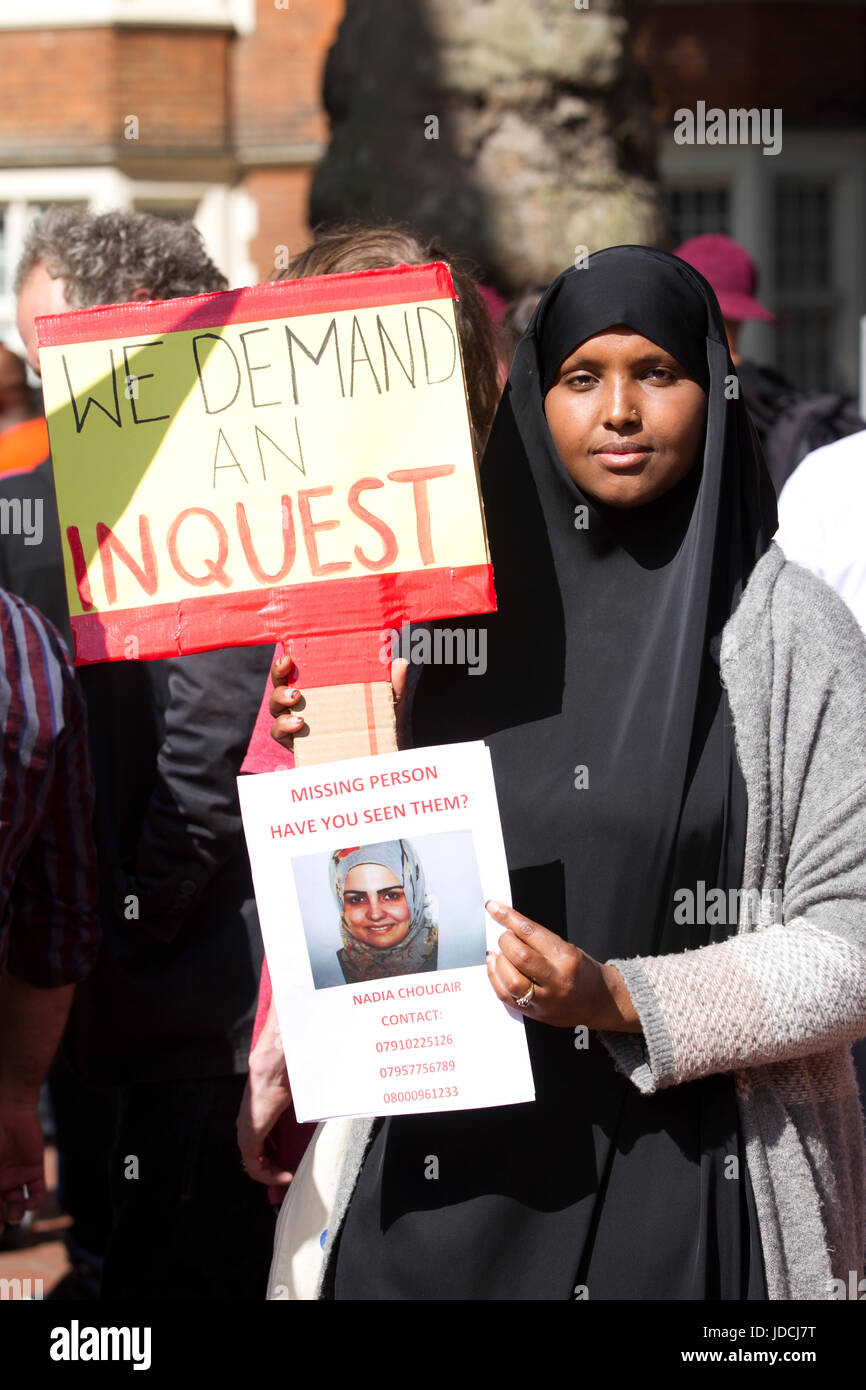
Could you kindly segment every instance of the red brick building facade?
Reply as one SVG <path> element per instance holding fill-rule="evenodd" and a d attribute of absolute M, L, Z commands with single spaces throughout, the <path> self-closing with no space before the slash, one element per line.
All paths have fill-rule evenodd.
<path fill-rule="evenodd" d="M 308 238 L 307 195 L 312 172 L 325 147 L 328 124 L 320 100 L 323 63 L 342 13 L 342 0 L 77 0 L 0 0 L 0 334 L 9 334 L 14 315 L 11 282 L 24 231 L 35 210 L 52 202 L 71 202 L 99 209 L 122 206 L 196 218 L 215 258 L 235 285 L 267 277 L 277 259 L 301 248 Z"/>

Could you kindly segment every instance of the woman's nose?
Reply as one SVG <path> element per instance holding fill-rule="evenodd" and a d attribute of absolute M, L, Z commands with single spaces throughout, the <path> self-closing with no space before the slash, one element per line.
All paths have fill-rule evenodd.
<path fill-rule="evenodd" d="M 609 386 L 604 403 L 605 425 L 620 432 L 633 431 L 641 427 L 640 411 L 634 395 L 633 384 L 616 378 Z"/>
<path fill-rule="evenodd" d="M 383 906 L 380 902 L 377 894 L 374 892 L 370 895 L 368 915 L 372 920 L 379 920 L 386 915 Z"/>

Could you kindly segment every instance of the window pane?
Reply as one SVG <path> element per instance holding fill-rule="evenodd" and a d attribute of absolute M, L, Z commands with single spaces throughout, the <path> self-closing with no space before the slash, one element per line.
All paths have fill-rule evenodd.
<path fill-rule="evenodd" d="M 831 376 L 836 317 L 833 300 L 834 278 L 832 261 L 833 187 L 829 182 L 818 179 L 788 179 L 777 182 L 773 194 L 773 232 L 774 266 L 778 308 L 777 348 L 779 365 L 803 390 L 816 391 L 838 389 Z"/>
<path fill-rule="evenodd" d="M 785 181 L 776 185 L 774 197 L 774 234 L 777 289 L 782 290 L 818 290 L 830 288 L 832 283 L 830 242 L 832 188 L 823 182 Z"/>
<path fill-rule="evenodd" d="M 674 247 L 695 236 L 710 233 L 720 233 L 729 234 L 730 206 L 729 190 L 725 187 L 689 187 L 667 188 L 666 195 L 668 214 Z"/>

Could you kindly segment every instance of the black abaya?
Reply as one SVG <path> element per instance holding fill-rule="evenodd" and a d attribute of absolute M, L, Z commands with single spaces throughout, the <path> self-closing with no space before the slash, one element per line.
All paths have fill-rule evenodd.
<path fill-rule="evenodd" d="M 776 523 L 771 491 L 740 401 L 724 389 L 733 375 L 718 304 L 699 274 L 675 258 L 643 248 L 612 248 L 559 278 L 545 294 L 519 347 L 481 471 L 499 610 L 486 621 L 488 666 L 483 678 L 430 667 L 415 684 L 410 724 L 414 746 L 484 736 L 491 750 L 515 907 L 601 960 L 690 950 L 736 931 L 736 923 L 680 925 L 674 908 L 677 889 L 740 888 L 747 806 L 726 697 L 714 658 L 718 637 Z M 619 1072 L 596 1034 L 583 1049 L 570 1031 L 526 1020 L 537 1096 L 532 1105 L 391 1119 L 379 1125 L 347 1215 L 335 1262 L 336 1298 L 609 1298 L 733 1299 L 766 1297 L 755 1214 L 731 1076 L 715 1076 L 645 1097 Z M 670 352 L 708 393 L 708 421 L 703 455 L 683 481 L 651 504 L 626 510 L 602 506 L 581 492 L 562 466 L 545 421 L 542 398 L 562 360 L 588 337 L 624 323 Z M 425 1177 L 432 1154 L 438 1159 L 438 1179 Z"/>

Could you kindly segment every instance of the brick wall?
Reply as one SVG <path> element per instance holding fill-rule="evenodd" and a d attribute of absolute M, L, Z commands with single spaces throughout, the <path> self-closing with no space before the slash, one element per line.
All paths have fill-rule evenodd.
<path fill-rule="evenodd" d="M 310 239 L 307 215 L 311 171 L 306 165 L 288 169 L 274 168 L 251 171 L 242 181 L 242 187 L 255 201 L 258 208 L 259 230 L 250 247 L 250 258 L 256 266 L 261 280 L 269 279 L 274 270 L 277 248 L 287 247 L 289 256 L 301 251 Z"/>
<path fill-rule="evenodd" d="M 118 143 L 124 148 L 124 117 L 135 114 L 139 120 L 139 148 L 171 146 L 186 149 L 224 147 L 228 134 L 228 58 L 230 38 L 226 32 L 95 28 L 5 31 L 0 36 L 0 149 L 26 151 L 66 149 L 71 152 Z"/>
<path fill-rule="evenodd" d="M 272 0 L 258 0 L 256 32 L 235 41 L 232 59 L 234 138 L 238 146 L 320 142 L 327 140 L 327 121 L 321 106 L 322 73 L 326 56 L 344 9 L 343 0 L 291 0 L 289 9 L 277 9 Z"/>
<path fill-rule="evenodd" d="M 226 32 L 122 29 L 116 32 L 117 101 L 124 109 L 118 114 L 137 113 L 140 123 L 140 144 L 144 145 L 222 149 L 229 139 L 228 72 L 231 37 Z"/>
<path fill-rule="evenodd" d="M 289 256 L 297 252 L 309 242 L 308 208 L 309 190 L 317 151 L 327 145 L 328 125 L 320 97 L 326 56 L 343 13 L 344 0 L 291 0 L 289 9 L 277 8 L 272 0 L 257 0 L 257 27 L 253 34 L 236 39 L 231 57 L 233 140 L 240 156 L 260 161 L 242 177 L 242 187 L 258 204 L 259 230 L 250 247 L 250 256 L 263 280 L 274 272 L 275 248 L 287 247 Z"/>
<path fill-rule="evenodd" d="M 239 157 L 238 184 L 257 203 L 258 231 L 248 252 L 263 279 L 273 272 L 276 247 L 295 253 L 309 241 L 308 195 L 315 162 L 329 135 L 320 95 L 325 59 L 343 12 L 344 0 L 291 0 L 286 10 L 272 0 L 257 0 L 257 28 L 250 36 L 209 29 L 102 27 L 0 31 L 0 165 L 118 162 L 133 173 L 136 158 L 153 152 L 146 176 L 169 181 L 185 178 L 174 156 L 235 151 Z M 131 115 L 138 119 L 138 139 L 124 137 Z"/>
<path fill-rule="evenodd" d="M 0 37 L 0 148 L 28 150 L 44 147 L 85 147 L 117 138 L 116 106 L 115 35 L 109 28 L 6 31 Z"/>

